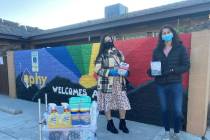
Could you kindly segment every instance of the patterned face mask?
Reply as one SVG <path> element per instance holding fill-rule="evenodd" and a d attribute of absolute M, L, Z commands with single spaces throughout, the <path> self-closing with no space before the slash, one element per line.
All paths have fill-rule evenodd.
<path fill-rule="evenodd" d="M 108 49 L 113 47 L 114 46 L 113 42 L 105 42 L 104 45 L 105 49 Z"/>

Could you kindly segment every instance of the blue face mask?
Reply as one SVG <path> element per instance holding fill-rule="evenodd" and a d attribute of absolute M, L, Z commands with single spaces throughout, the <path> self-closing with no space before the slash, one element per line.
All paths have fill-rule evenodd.
<path fill-rule="evenodd" d="M 172 41 L 173 35 L 172 33 L 168 33 L 170 34 L 162 35 L 162 40 L 166 41 L 164 42 L 168 42 Z"/>

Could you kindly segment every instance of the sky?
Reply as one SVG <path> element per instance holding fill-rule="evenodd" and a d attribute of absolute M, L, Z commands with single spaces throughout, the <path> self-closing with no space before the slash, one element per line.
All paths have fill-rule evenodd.
<path fill-rule="evenodd" d="M 105 7 L 113 4 L 120 3 L 128 7 L 128 12 L 131 12 L 150 8 L 168 4 L 182 1 L 184 0 L 0 0 L 0 18 L 16 22 L 22 25 L 28 25 L 33 27 L 37 27 L 41 29 L 50 29 L 63 26 L 87 21 L 88 20 L 92 20 L 97 19 L 104 18 L 104 9 Z"/>

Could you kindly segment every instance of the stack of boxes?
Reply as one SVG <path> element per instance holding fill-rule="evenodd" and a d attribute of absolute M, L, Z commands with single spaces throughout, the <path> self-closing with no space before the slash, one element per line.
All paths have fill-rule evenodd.
<path fill-rule="evenodd" d="M 69 99 L 69 104 L 71 109 L 72 121 L 72 125 L 75 126 L 89 126 L 90 124 L 90 112 L 91 100 L 89 96 L 82 96 L 80 97 L 73 97 Z"/>

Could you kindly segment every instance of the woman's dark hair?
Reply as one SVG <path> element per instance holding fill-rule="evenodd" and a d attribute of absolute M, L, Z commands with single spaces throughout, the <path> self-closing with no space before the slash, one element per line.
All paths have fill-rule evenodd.
<path fill-rule="evenodd" d="M 105 41 L 104 43 L 105 37 L 110 36 L 112 39 L 113 42 L 113 39 L 110 35 L 106 34 L 102 36 L 101 37 L 100 42 L 100 46 L 98 55 L 97 55 L 96 60 L 97 62 L 98 58 L 103 54 L 101 53 L 104 53 L 106 49 L 104 46 Z"/>
<path fill-rule="evenodd" d="M 160 30 L 159 35 L 157 47 L 162 48 L 166 45 L 165 44 L 164 40 L 162 40 L 162 33 L 163 29 L 167 28 L 168 29 L 173 33 L 172 44 L 172 46 L 178 46 L 182 44 L 182 41 L 180 40 L 178 35 L 176 31 L 175 32 L 175 28 L 174 30 L 171 26 L 167 25 L 164 25 Z"/>

